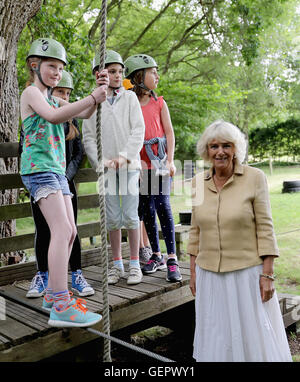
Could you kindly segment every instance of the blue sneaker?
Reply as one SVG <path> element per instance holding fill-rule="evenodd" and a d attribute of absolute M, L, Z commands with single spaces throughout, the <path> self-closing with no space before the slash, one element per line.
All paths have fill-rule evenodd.
<path fill-rule="evenodd" d="M 34 298 L 43 296 L 45 292 L 48 285 L 48 271 L 44 272 L 38 271 L 32 280 L 29 290 L 26 295 L 27 298 Z"/>
<path fill-rule="evenodd" d="M 91 326 L 99 322 L 103 317 L 99 314 L 94 313 L 87 310 L 85 301 L 81 299 L 77 299 L 74 304 L 74 299 L 69 302 L 69 306 L 65 310 L 59 311 L 53 306 L 50 313 L 50 318 L 48 322 L 49 326 L 56 327 L 86 327 Z"/>
<path fill-rule="evenodd" d="M 93 288 L 87 282 L 83 275 L 81 270 L 76 270 L 78 271 L 72 272 L 72 289 L 74 293 L 79 295 L 80 296 L 89 296 L 94 295 L 95 292 Z"/>

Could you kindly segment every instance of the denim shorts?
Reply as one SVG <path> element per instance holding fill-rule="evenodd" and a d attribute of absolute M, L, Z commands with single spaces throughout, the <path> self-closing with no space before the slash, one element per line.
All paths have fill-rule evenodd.
<path fill-rule="evenodd" d="M 67 178 L 63 175 L 58 174 L 51 172 L 41 172 L 33 174 L 25 175 L 21 175 L 22 182 L 36 202 L 42 198 L 47 198 L 48 194 L 55 193 L 59 190 L 62 190 L 63 195 L 70 195 L 72 198 L 73 194 L 70 191 L 68 182 Z"/>

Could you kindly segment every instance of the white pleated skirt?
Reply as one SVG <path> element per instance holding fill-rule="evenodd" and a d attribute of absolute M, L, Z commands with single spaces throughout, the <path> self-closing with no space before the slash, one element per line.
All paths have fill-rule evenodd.
<path fill-rule="evenodd" d="M 208 271 L 196 266 L 196 297 L 195 301 L 196 321 L 193 356 L 197 362 L 291 362 L 292 359 L 276 292 L 268 302 L 262 303 L 259 285 L 259 275 L 262 271 L 262 265 L 231 272 L 219 273 Z"/>

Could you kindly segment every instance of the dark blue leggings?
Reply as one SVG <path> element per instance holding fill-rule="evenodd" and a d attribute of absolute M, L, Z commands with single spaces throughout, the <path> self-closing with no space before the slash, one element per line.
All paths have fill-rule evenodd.
<path fill-rule="evenodd" d="M 171 177 L 167 176 L 155 176 L 155 171 L 151 170 L 143 171 L 143 176 L 140 182 L 139 209 L 139 218 L 144 221 L 144 223 L 151 246 L 153 252 L 160 252 L 159 239 L 159 235 L 156 217 L 156 213 L 157 213 L 166 245 L 168 254 L 176 254 L 175 237 L 175 231 L 174 222 L 170 202 Z"/>

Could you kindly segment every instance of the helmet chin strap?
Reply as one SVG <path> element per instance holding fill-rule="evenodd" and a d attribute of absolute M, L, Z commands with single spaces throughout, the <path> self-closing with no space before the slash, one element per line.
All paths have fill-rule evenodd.
<path fill-rule="evenodd" d="M 144 82 L 146 73 L 146 72 L 145 68 L 143 74 L 143 79 L 141 83 L 136 85 L 143 89 L 149 92 L 151 97 L 153 97 L 157 102 L 157 98 L 153 90 L 152 90 L 145 86 Z"/>
<path fill-rule="evenodd" d="M 32 67 L 32 69 L 37 75 L 39 80 L 47 89 L 47 94 L 49 100 L 51 97 L 52 91 L 53 91 L 52 87 L 49 86 L 45 84 L 42 78 L 40 71 L 40 67 L 41 63 L 39 61 L 37 69 L 36 67 Z"/>

